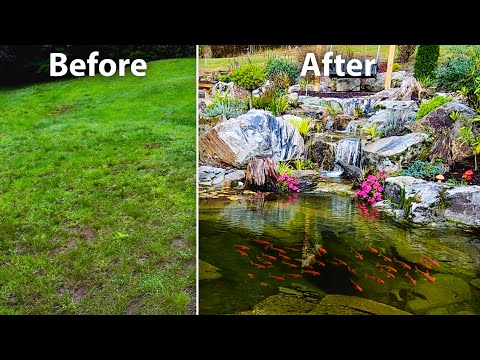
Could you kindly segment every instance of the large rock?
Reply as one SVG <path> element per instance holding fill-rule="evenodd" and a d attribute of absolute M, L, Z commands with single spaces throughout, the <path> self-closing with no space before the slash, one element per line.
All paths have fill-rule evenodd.
<path fill-rule="evenodd" d="M 444 215 L 446 221 L 457 223 L 464 225 L 477 227 L 480 226 L 480 186 L 459 186 L 446 191 L 444 195 L 445 202 L 447 205 Z"/>
<path fill-rule="evenodd" d="M 324 108 L 328 106 L 333 108 L 337 112 L 340 114 L 350 115 L 354 115 L 355 109 L 360 110 L 367 116 L 371 116 L 374 112 L 374 106 L 375 100 L 370 97 L 337 98 L 323 98 L 308 96 L 299 96 L 299 102 L 311 108 L 314 107 Z"/>
<path fill-rule="evenodd" d="M 205 185 L 209 186 L 216 185 L 220 185 L 224 181 L 225 177 L 225 169 L 208 166 L 200 166 L 198 169 L 198 180 L 200 185 Z"/>
<path fill-rule="evenodd" d="M 386 73 L 378 73 L 376 78 L 369 78 L 365 80 L 364 87 L 364 91 L 379 92 L 384 90 L 385 84 Z M 406 72 L 404 71 L 392 72 L 392 80 L 391 87 L 400 87 L 405 76 Z"/>
<path fill-rule="evenodd" d="M 339 92 L 343 92 L 360 91 L 360 84 L 361 82 L 359 78 L 340 78 L 337 80 L 336 87 L 336 91 Z"/>
<path fill-rule="evenodd" d="M 394 136 L 380 139 L 370 143 L 365 146 L 364 149 L 365 158 L 368 164 L 380 170 L 383 170 L 389 173 L 400 171 L 404 166 L 408 166 L 425 147 L 425 142 L 428 137 L 428 135 L 424 133 L 411 133 L 403 136 Z"/>
<path fill-rule="evenodd" d="M 380 203 L 378 208 L 402 221 L 405 219 L 415 224 L 436 227 L 452 227 L 457 226 L 471 228 L 480 228 L 480 219 L 478 215 L 480 212 L 480 186 L 456 186 L 446 183 L 442 183 L 430 182 L 408 176 L 402 176 L 398 177 L 390 177 L 385 180 L 384 195 L 394 203 L 402 207 L 395 209 Z"/>
<path fill-rule="evenodd" d="M 327 295 L 316 308 L 311 311 L 310 314 L 327 314 L 331 315 L 352 314 L 377 315 L 412 315 L 412 314 L 385 304 L 361 297 L 341 295 Z"/>
<path fill-rule="evenodd" d="M 318 162 L 322 169 L 333 169 L 334 167 L 335 156 L 336 142 L 331 140 L 323 135 L 319 133 L 314 133 L 310 139 L 306 147 L 307 149 L 307 158 L 312 160 L 314 162 Z"/>
<path fill-rule="evenodd" d="M 435 140 L 428 155 L 428 159 L 432 160 L 438 157 L 442 157 L 444 166 L 447 166 L 446 171 L 454 163 L 465 159 L 472 156 L 472 149 L 467 145 L 462 143 L 458 140 L 459 134 L 459 129 L 464 126 L 463 121 L 458 119 L 454 121 L 450 118 L 450 114 L 455 111 L 461 114 L 464 119 L 471 119 L 476 115 L 475 111 L 462 103 L 458 101 L 452 101 L 443 105 L 431 112 L 415 123 L 411 128 L 415 131 L 419 131 L 431 134 Z"/>
<path fill-rule="evenodd" d="M 220 269 L 200 259 L 199 260 L 199 280 L 209 280 L 216 279 L 221 277 Z"/>
<path fill-rule="evenodd" d="M 250 110 L 248 113 L 219 123 L 207 133 L 200 138 L 200 158 L 214 158 L 238 168 L 245 168 L 249 160 L 256 156 L 270 156 L 276 161 L 286 161 L 301 157 L 305 152 L 304 140 L 294 125 L 263 110 Z"/>
<path fill-rule="evenodd" d="M 302 191 L 310 191 L 316 188 L 318 183 L 321 178 L 319 172 L 314 170 L 297 170 L 293 172 L 293 174 L 300 184 L 298 186 L 299 190 Z"/>
<path fill-rule="evenodd" d="M 459 303 L 471 300 L 472 296 L 470 286 L 465 280 L 451 275 L 443 274 L 430 274 L 436 279 L 434 283 L 427 280 L 421 274 L 417 281 L 414 294 L 418 296 L 412 300 L 408 301 L 405 310 L 418 314 L 425 314 L 428 310 L 438 308 L 451 306 L 453 304 Z"/>

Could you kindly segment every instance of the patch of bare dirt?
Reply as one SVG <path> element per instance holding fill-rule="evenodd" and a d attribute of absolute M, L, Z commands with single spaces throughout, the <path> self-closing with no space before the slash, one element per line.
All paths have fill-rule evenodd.
<path fill-rule="evenodd" d="M 172 240 L 172 246 L 177 250 L 179 250 L 185 247 L 187 244 L 186 240 L 181 237 L 177 237 Z"/>
<path fill-rule="evenodd" d="M 53 114 L 51 115 L 58 116 L 62 115 L 71 111 L 74 107 L 73 105 L 69 105 L 65 104 L 63 105 L 57 106 L 55 110 L 51 113 Z"/>
<path fill-rule="evenodd" d="M 142 299 L 140 298 L 136 298 L 138 299 L 135 299 L 130 303 L 125 312 L 126 315 L 133 315 L 137 314 L 137 312 L 141 305 Z"/>
<path fill-rule="evenodd" d="M 196 313 L 196 287 L 194 286 L 188 286 L 184 289 L 190 296 L 190 300 L 188 304 L 187 305 L 187 314 L 191 315 L 195 315 Z"/>
<path fill-rule="evenodd" d="M 87 227 L 85 228 L 84 228 L 81 234 L 86 240 L 92 243 L 95 243 L 97 240 L 93 229 L 88 227 Z"/>

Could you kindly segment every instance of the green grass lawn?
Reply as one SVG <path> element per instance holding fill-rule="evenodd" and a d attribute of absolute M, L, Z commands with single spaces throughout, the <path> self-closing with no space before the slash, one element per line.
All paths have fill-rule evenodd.
<path fill-rule="evenodd" d="M 174 59 L 148 63 L 147 77 L 100 77 L 72 79 L 12 89 L 0 89 L 0 314 L 182 314 L 195 313 L 195 278 L 196 172 L 195 59 Z"/>
<path fill-rule="evenodd" d="M 199 70 L 201 73 L 221 70 L 225 71 L 232 68 L 235 62 L 242 65 L 250 62 L 261 66 L 265 65 L 268 58 L 272 56 L 289 58 L 297 61 L 298 54 L 295 50 L 275 49 L 254 53 L 249 56 L 243 55 L 235 57 L 223 58 L 201 58 L 199 61 Z M 352 52 L 354 58 L 362 59 L 366 57 L 371 59 L 375 59 L 378 49 L 378 45 L 333 45 L 333 51 L 339 53 L 345 58 L 348 52 Z M 389 46 L 383 44 L 380 48 L 380 53 L 379 55 L 380 61 L 387 61 Z M 451 54 L 450 49 L 451 46 L 440 46 L 440 57 L 439 61 L 445 60 L 448 55 Z M 398 46 L 396 48 L 395 56 L 398 50 Z"/>

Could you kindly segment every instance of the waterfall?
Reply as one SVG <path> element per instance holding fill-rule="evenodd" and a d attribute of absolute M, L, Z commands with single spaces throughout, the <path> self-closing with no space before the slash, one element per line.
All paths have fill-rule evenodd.
<path fill-rule="evenodd" d="M 335 161 L 340 160 L 345 163 L 352 165 L 359 166 L 360 162 L 360 139 L 354 138 L 346 138 L 342 139 L 337 143 L 335 157 Z M 334 172 L 343 171 L 338 165 L 335 165 Z"/>
<path fill-rule="evenodd" d="M 353 134 L 357 134 L 358 126 L 358 125 L 362 123 L 362 121 L 360 120 L 352 120 L 350 121 L 349 121 L 344 131 L 346 133 Z"/>

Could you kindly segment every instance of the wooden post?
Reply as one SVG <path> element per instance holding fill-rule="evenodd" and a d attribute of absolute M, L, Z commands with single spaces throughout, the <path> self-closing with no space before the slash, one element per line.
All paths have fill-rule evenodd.
<path fill-rule="evenodd" d="M 386 74 L 385 83 L 385 89 L 389 89 L 391 86 L 392 74 L 394 58 L 395 50 L 395 45 L 389 45 L 388 59 L 387 64 Z"/>

